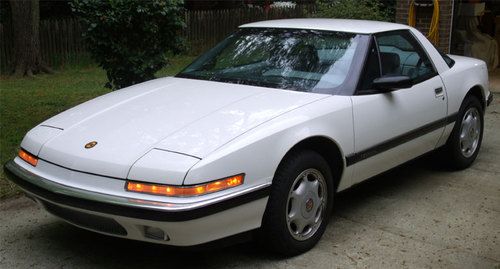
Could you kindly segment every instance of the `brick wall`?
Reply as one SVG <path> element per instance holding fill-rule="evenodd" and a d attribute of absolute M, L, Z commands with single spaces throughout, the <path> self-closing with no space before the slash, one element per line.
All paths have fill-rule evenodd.
<path fill-rule="evenodd" d="M 440 50 L 446 53 L 449 53 L 450 31 L 452 24 L 452 12 L 453 0 L 439 0 L 440 17 L 439 18 L 439 44 L 435 44 Z M 416 28 L 419 30 L 425 35 L 428 33 L 433 12 L 433 7 L 416 7 L 416 21 L 417 19 Z M 396 9 L 396 23 L 407 24 L 408 22 L 409 0 L 397 0 Z"/>

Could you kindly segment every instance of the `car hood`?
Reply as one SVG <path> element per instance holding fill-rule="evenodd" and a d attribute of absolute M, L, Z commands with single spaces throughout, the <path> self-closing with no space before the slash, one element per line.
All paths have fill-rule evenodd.
<path fill-rule="evenodd" d="M 53 127 L 63 130 L 43 144 L 39 152 L 39 158 L 71 169 L 119 178 L 126 178 L 131 166 L 140 158 L 154 148 L 195 157 L 201 159 L 219 147 L 247 131 L 271 119 L 296 108 L 326 97 L 327 95 L 296 92 L 251 86 L 178 78 L 164 78 L 146 82 L 96 98 L 66 111 L 40 124 Z M 93 148 L 85 148 L 86 144 L 93 141 L 97 142 Z"/>

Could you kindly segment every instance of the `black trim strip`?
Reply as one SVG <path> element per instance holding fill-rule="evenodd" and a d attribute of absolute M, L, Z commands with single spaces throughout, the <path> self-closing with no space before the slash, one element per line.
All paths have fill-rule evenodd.
<path fill-rule="evenodd" d="M 65 129 L 62 128 L 49 125 L 47 125 L 41 124 L 43 125 L 39 125 L 41 126 L 50 128 L 62 130 L 62 131 Z"/>
<path fill-rule="evenodd" d="M 346 166 L 350 166 L 356 163 L 391 149 L 405 143 L 436 130 L 456 121 L 457 119 L 458 113 L 455 113 L 447 117 L 425 125 L 411 131 L 395 137 L 385 141 L 379 144 L 364 150 L 357 153 L 352 154 L 346 157 Z"/>
<path fill-rule="evenodd" d="M 199 160 L 201 160 L 201 158 L 193 155 L 185 154 L 187 153 L 182 153 L 177 151 L 173 151 L 159 148 L 154 147 L 156 148 L 152 148 L 156 150 L 163 151 L 173 153 L 186 156 L 198 159 Z"/>
<path fill-rule="evenodd" d="M 204 217 L 248 203 L 268 196 L 270 192 L 270 186 L 220 202 L 191 210 L 174 212 L 168 212 L 151 209 L 146 209 L 105 203 L 88 200 L 53 192 L 28 182 L 16 175 L 4 165 L 4 170 L 10 180 L 30 195 L 49 202 L 86 210 L 108 214 L 140 219 L 156 221 L 162 221 L 175 222 L 192 220 Z"/>

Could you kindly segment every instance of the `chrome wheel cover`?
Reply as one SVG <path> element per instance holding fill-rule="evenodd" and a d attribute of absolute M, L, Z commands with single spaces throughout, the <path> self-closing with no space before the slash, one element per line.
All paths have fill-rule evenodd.
<path fill-rule="evenodd" d="M 321 172 L 316 169 L 310 168 L 300 173 L 293 183 L 287 199 L 286 218 L 288 229 L 292 237 L 297 240 L 302 241 L 309 239 L 315 234 L 321 225 L 326 212 L 327 201 L 328 197 L 327 186 L 325 178 Z"/>
<path fill-rule="evenodd" d="M 478 146 L 480 137 L 481 129 L 481 124 L 480 113 L 476 107 L 470 107 L 465 113 L 462 120 L 461 124 L 459 142 L 460 149 L 463 156 L 467 158 L 471 157 L 476 151 Z"/>

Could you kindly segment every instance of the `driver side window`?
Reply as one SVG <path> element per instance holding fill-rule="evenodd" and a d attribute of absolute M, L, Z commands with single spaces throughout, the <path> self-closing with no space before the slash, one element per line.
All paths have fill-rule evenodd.
<path fill-rule="evenodd" d="M 395 31 L 376 35 L 376 39 L 379 50 L 380 59 L 382 71 L 382 76 L 407 76 L 411 78 L 414 84 L 421 82 L 435 76 L 436 73 L 432 64 L 428 57 L 420 45 L 408 31 L 405 30 L 401 31 Z"/>

